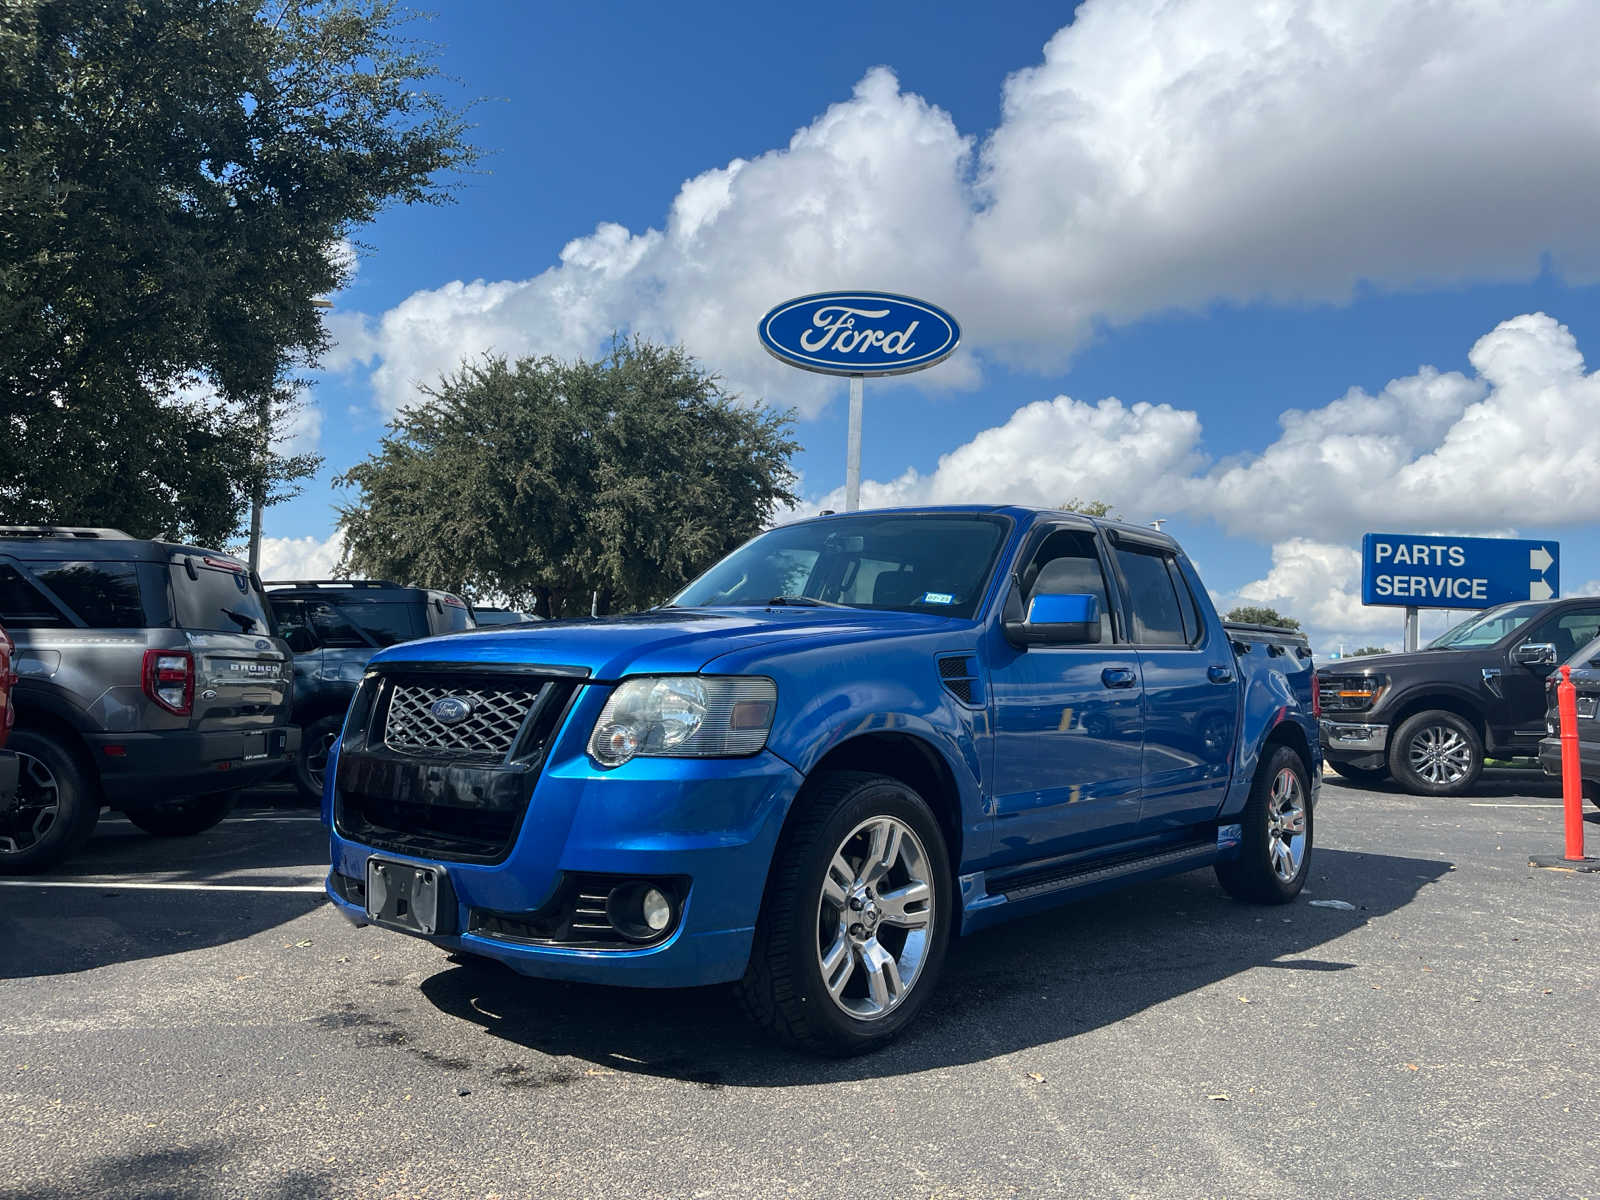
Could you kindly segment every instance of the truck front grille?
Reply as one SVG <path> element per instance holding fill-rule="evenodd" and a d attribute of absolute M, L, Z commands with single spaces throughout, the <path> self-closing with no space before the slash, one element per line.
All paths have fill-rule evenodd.
<path fill-rule="evenodd" d="M 392 749 L 411 754 L 444 753 L 450 755 L 503 759 L 510 752 L 534 703 L 540 694 L 540 687 L 512 686 L 459 687 L 447 685 L 396 684 L 392 688 L 384 720 L 383 743 Z M 446 700 L 458 702 L 454 707 L 467 715 L 449 723 L 435 712 L 435 706 Z"/>
<path fill-rule="evenodd" d="M 515 672 L 396 669 L 369 678 L 352 704 L 340 750 L 334 801 L 335 825 L 341 835 L 378 849 L 445 861 L 493 862 L 503 860 L 516 840 L 542 764 L 583 678 L 579 673 L 545 674 L 535 667 Z"/>

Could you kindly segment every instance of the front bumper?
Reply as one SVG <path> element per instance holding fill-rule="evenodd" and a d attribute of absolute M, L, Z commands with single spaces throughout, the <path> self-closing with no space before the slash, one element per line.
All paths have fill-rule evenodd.
<path fill-rule="evenodd" d="M 1580 778 L 1589 783 L 1600 783 L 1600 741 L 1579 740 Z M 1546 737 L 1539 742 L 1538 757 L 1543 770 L 1548 776 L 1560 777 L 1562 773 L 1561 741 L 1559 737 Z"/>
<path fill-rule="evenodd" d="M 596 767 L 581 750 L 581 737 L 576 752 L 556 757 L 539 772 L 509 853 L 499 862 L 474 862 L 409 855 L 367 845 L 341 831 L 335 793 L 340 775 L 335 760 L 327 772 L 332 864 L 327 890 L 331 903 L 356 924 L 368 924 L 368 914 L 351 883 L 365 880 L 368 857 L 442 868 L 448 875 L 456 910 L 439 928 L 460 931 L 426 938 L 450 949 L 495 959 L 522 973 L 539 977 L 634 986 L 679 987 L 725 982 L 741 977 L 747 965 L 768 873 L 783 820 L 804 779 L 793 767 L 769 752 L 741 759 L 637 759 L 609 772 Z M 531 920 L 574 878 L 589 875 L 680 879 L 685 885 L 675 924 L 664 941 L 640 948 L 584 948 L 486 934 L 482 926 L 520 917 Z M 586 730 L 594 718 L 580 702 L 570 724 Z"/>
<path fill-rule="evenodd" d="M 185 796 L 229 791 L 267 781 L 280 773 L 293 760 L 299 749 L 301 732 L 298 726 L 287 725 L 244 730 L 98 734 L 86 736 L 108 804 L 116 808 L 155 807 Z"/>
<path fill-rule="evenodd" d="M 1388 725 L 1347 722 L 1323 718 L 1319 723 L 1322 746 L 1325 756 L 1336 764 L 1341 761 L 1364 766 L 1363 759 L 1381 759 L 1387 749 Z"/>

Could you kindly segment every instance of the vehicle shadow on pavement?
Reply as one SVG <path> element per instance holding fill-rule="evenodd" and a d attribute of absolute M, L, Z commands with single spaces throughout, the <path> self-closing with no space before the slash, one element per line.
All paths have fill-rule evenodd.
<path fill-rule="evenodd" d="M 1562 792 L 1560 779 L 1543 774 L 1539 768 L 1509 767 L 1487 767 L 1469 792 L 1457 797 L 1430 797 L 1409 793 L 1391 778 L 1376 782 L 1357 782 L 1338 774 L 1336 768 L 1330 768 L 1323 776 L 1324 786 L 1379 795 L 1412 796 L 1417 800 L 1442 805 L 1466 803 L 1474 799 L 1490 799 L 1498 797 L 1549 797 L 1560 799 Z"/>
<path fill-rule="evenodd" d="M 1309 971 L 1338 971 L 1361 965 L 1306 956 L 1319 947 L 1411 902 L 1420 890 L 1453 869 L 1451 862 L 1318 849 L 1308 898 L 1341 898 L 1357 906 L 1353 912 L 1310 906 L 1307 897 L 1279 909 L 1232 902 L 1207 872 L 1193 872 L 1133 891 L 1093 899 L 983 932 L 953 945 L 940 986 L 913 1029 L 879 1053 L 850 1060 L 821 1060 L 780 1049 L 742 1018 L 729 989 L 637 990 L 528 979 L 493 963 L 464 963 L 425 979 L 420 991 L 443 1014 L 481 1027 L 496 1037 L 545 1055 L 574 1057 L 608 1069 L 677 1079 L 701 1086 L 786 1086 L 909 1074 L 983 1060 L 1079 1035 L 1252 968 L 1267 966 Z"/>
<path fill-rule="evenodd" d="M 88 1195 L 158 1197 L 168 1200 L 199 1200 L 217 1195 L 213 1172 L 236 1167 L 240 1160 L 237 1148 L 214 1140 L 175 1148 L 100 1157 L 90 1169 L 74 1168 L 68 1181 L 0 1189 L 0 1200 L 67 1200 Z M 252 1195 L 260 1200 L 281 1200 L 332 1195 L 331 1181 L 326 1174 L 294 1169 L 275 1179 L 252 1180 Z M 192 1178 L 193 1184 L 178 1181 Z"/>

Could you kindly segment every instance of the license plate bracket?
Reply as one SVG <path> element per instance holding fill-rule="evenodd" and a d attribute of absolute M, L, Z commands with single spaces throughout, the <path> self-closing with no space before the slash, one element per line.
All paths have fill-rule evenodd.
<path fill-rule="evenodd" d="M 371 855 L 366 863 L 366 905 L 368 919 L 377 924 L 428 936 L 449 934 L 455 931 L 456 901 L 448 874 L 442 867 L 419 865 Z"/>

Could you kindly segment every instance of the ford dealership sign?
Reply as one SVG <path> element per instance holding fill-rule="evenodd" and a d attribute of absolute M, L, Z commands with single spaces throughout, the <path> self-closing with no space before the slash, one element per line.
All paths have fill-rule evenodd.
<path fill-rule="evenodd" d="M 790 365 L 821 373 L 853 376 L 902 374 L 932 366 L 952 354 L 959 343 L 960 331 L 955 319 L 938 307 L 909 297 L 881 292 L 854 291 L 813 294 L 785 301 L 766 314 L 758 325 L 759 340 L 767 351 Z"/>

